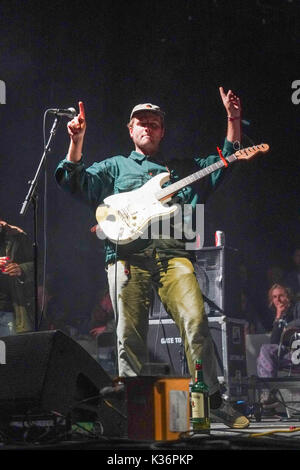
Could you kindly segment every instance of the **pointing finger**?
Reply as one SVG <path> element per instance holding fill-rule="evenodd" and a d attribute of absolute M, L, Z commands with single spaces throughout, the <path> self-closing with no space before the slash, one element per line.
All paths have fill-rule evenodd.
<path fill-rule="evenodd" d="M 80 111 L 79 113 L 81 118 L 84 119 L 85 119 L 85 112 L 84 105 L 82 101 L 80 101 L 79 104 L 79 111 Z"/>
<path fill-rule="evenodd" d="M 224 91 L 224 88 L 223 87 L 219 87 L 220 94 L 223 100 L 225 98 L 226 96 L 226 95 Z"/>

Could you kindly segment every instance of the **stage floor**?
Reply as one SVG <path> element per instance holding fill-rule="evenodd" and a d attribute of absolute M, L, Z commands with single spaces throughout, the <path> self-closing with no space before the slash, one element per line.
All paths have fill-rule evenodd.
<path fill-rule="evenodd" d="M 232 450 L 255 451 L 259 450 L 268 451 L 276 451 L 289 450 L 300 451 L 300 419 L 287 421 L 281 417 L 274 417 L 270 418 L 263 418 L 259 423 L 252 419 L 247 429 L 237 430 L 231 429 L 220 423 L 211 423 L 210 434 L 200 434 L 186 433 L 179 439 L 175 441 L 155 441 L 131 440 L 124 438 L 118 438 L 101 436 L 94 438 L 83 436 L 64 440 L 41 443 L 13 443 L 0 445 L 0 450 L 7 451 L 24 450 L 28 451 L 41 450 L 51 451 L 56 450 L 96 450 L 101 451 L 100 460 L 110 464 L 109 459 L 115 459 L 114 463 L 127 463 L 120 460 L 126 456 L 141 456 L 143 464 L 142 469 L 149 464 L 158 464 L 157 456 L 175 455 L 182 456 L 184 460 L 188 454 L 196 460 L 199 452 L 224 451 Z M 193 463 L 182 460 L 182 463 Z M 171 461 L 166 463 L 176 463 Z"/>

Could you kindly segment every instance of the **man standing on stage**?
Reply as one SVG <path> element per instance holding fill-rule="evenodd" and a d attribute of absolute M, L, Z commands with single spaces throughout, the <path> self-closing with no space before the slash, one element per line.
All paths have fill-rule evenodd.
<path fill-rule="evenodd" d="M 152 287 L 156 290 L 166 310 L 178 326 L 184 344 L 190 375 L 194 377 L 196 359 L 203 359 L 204 379 L 210 390 L 211 415 L 233 428 L 246 428 L 249 424 L 248 419 L 236 411 L 222 398 L 216 372 L 215 356 L 201 291 L 195 275 L 192 262 L 194 254 L 186 250 L 186 239 L 168 238 L 162 235 L 158 238 L 146 239 L 140 238 L 126 245 L 117 245 L 105 239 L 106 262 L 110 292 L 117 323 L 118 357 L 119 375 L 125 377 L 139 375 L 143 366 L 147 361 L 147 341 L 148 319 Z M 83 142 L 86 129 L 86 121 L 83 103 L 79 102 L 80 111 L 78 116 L 68 123 L 68 131 L 70 138 L 70 144 L 67 156 L 59 165 L 56 171 L 56 178 L 60 186 L 96 210 L 97 206 L 109 195 L 133 190 L 141 187 L 154 176 L 169 170 L 171 183 L 185 176 L 219 161 L 218 155 L 182 161 L 164 161 L 158 153 L 159 146 L 165 132 L 164 112 L 158 106 L 148 103 L 138 105 L 133 108 L 128 125 L 129 133 L 135 149 L 128 157 L 121 155 L 109 158 L 85 168 L 82 156 Z M 222 153 L 225 158 L 234 152 L 233 142 L 241 140 L 240 128 L 241 110 L 240 100 L 231 90 L 226 94 L 221 86 L 220 93 L 226 111 L 228 126 Z M 181 206 L 203 204 L 209 195 L 220 181 L 224 170 L 218 170 L 202 180 L 196 192 L 189 186 L 178 192 L 175 199 Z"/>

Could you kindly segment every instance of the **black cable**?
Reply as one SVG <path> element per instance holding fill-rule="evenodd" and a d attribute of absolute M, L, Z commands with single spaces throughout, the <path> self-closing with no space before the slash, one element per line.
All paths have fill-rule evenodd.
<path fill-rule="evenodd" d="M 117 258 L 118 252 L 118 245 L 120 233 L 118 236 L 115 247 L 115 293 L 114 291 L 115 297 L 115 311 L 114 309 L 115 318 L 116 332 L 117 332 L 118 323 L 119 319 L 118 300 L 118 296 L 117 291 L 118 287 L 117 280 L 117 272 L 118 256 Z M 118 340 L 117 335 L 116 333 L 115 349 L 115 375 L 119 377 L 119 373 L 118 356 L 119 358 L 118 351 Z"/>
<path fill-rule="evenodd" d="M 45 315 L 45 297 L 46 283 L 47 261 L 47 250 L 48 246 L 47 239 L 47 183 L 47 154 L 46 152 L 44 162 L 44 188 L 43 205 L 44 209 L 43 226 L 43 241 L 44 245 L 43 266 L 42 289 L 42 297 L 40 317 L 38 326 L 38 330 L 40 329 L 43 319 Z M 49 110 L 45 110 L 43 118 L 43 139 L 44 149 L 46 146 L 46 119 L 48 111 Z"/>
<path fill-rule="evenodd" d="M 23 420 L 23 427 L 24 431 L 23 436 L 23 443 L 27 445 L 31 444 L 38 445 L 41 443 L 41 438 L 45 439 L 45 437 L 58 427 L 60 423 L 59 422 L 54 424 L 53 427 L 49 426 L 47 428 L 39 437 L 33 436 L 33 440 L 31 440 L 30 433 L 36 426 L 36 422 L 32 421 L 32 417 L 28 411 L 26 416 Z M 83 404 L 101 397 L 100 395 L 96 395 L 91 397 L 81 400 L 69 406 L 67 410 L 64 415 L 55 411 L 50 412 L 55 418 L 59 417 L 60 421 L 64 420 L 66 424 L 68 421 L 68 417 L 73 410 L 79 407 Z M 77 431 L 71 428 L 72 429 L 65 429 L 62 433 L 58 434 L 54 437 L 50 434 L 50 440 L 46 440 L 47 444 L 55 443 L 60 441 L 69 435 L 74 435 Z M 89 430 L 84 427 L 77 422 L 73 425 L 75 425 L 83 429 L 90 437 L 97 438 L 101 437 L 105 440 L 105 436 L 102 435 Z M 103 400 L 104 403 L 122 416 L 122 418 L 126 419 L 126 416 L 125 416 L 107 400 Z M 17 442 L 16 439 L 11 439 L 10 437 L 10 442 Z M 25 426 L 27 422 L 28 427 Z M 103 431 L 103 425 L 102 428 Z"/>

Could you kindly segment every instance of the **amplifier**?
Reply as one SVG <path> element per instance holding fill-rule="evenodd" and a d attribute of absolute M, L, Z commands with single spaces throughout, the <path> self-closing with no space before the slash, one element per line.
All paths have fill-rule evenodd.
<path fill-rule="evenodd" d="M 227 393 L 230 399 L 247 399 L 247 374 L 245 340 L 245 328 L 246 322 L 242 320 L 221 316 L 219 317 L 208 317 L 210 330 L 214 344 L 217 364 L 217 373 L 220 383 L 224 384 Z M 184 351 L 184 346 L 177 327 L 173 320 L 169 319 L 150 319 L 149 324 L 148 345 L 150 357 L 152 362 L 169 363 L 172 375 L 183 376 L 188 376 L 189 373 Z"/>
<path fill-rule="evenodd" d="M 189 375 L 184 349 L 184 346 L 178 328 L 173 320 L 169 318 L 162 319 L 149 319 L 148 345 L 149 357 L 150 362 L 166 363 L 170 365 L 170 374 L 176 376 L 185 376 Z"/>
<path fill-rule="evenodd" d="M 190 378 L 176 377 L 158 377 L 128 377 L 124 379 L 125 385 L 125 401 L 127 405 L 127 410 L 128 438 L 136 440 L 155 440 L 162 441 L 179 439 L 182 432 L 187 432 L 190 428 L 190 411 L 189 388 Z"/>

